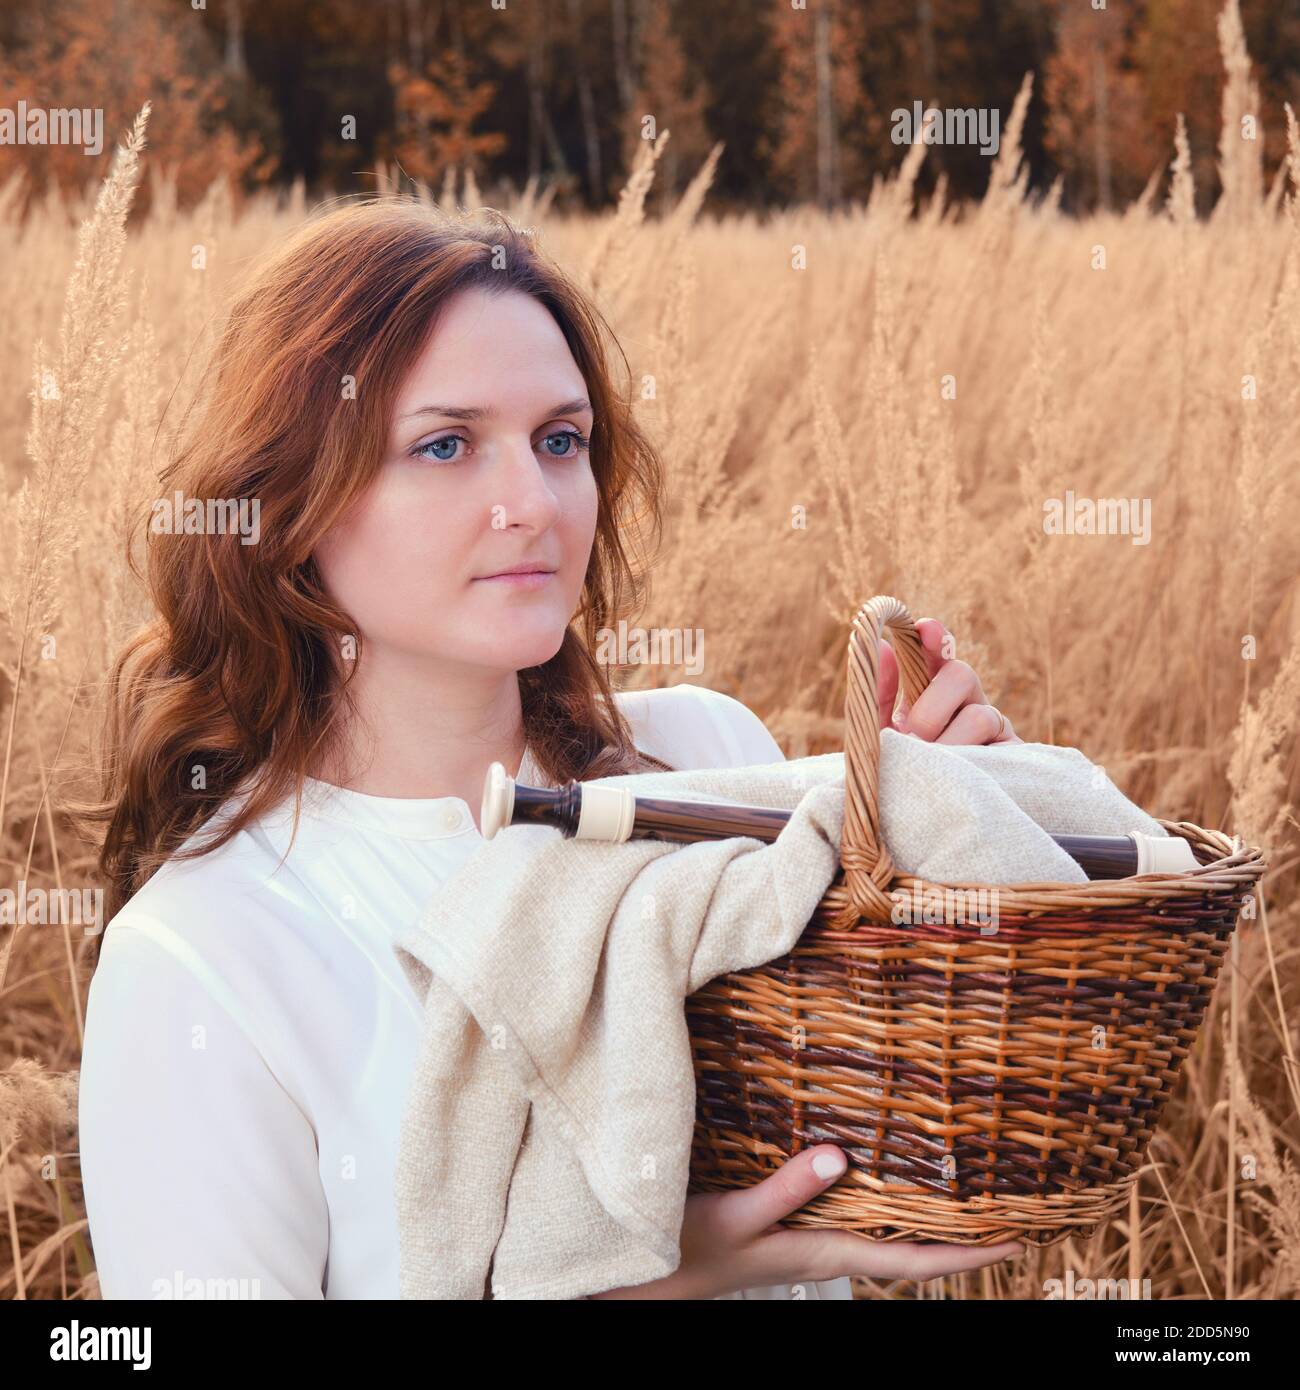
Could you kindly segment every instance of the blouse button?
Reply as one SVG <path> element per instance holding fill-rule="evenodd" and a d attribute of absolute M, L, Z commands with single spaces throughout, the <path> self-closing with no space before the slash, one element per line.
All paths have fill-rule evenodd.
<path fill-rule="evenodd" d="M 449 808 L 443 812 L 443 825 L 446 830 L 454 830 L 459 827 L 461 819 L 459 811 L 453 808 Z"/>

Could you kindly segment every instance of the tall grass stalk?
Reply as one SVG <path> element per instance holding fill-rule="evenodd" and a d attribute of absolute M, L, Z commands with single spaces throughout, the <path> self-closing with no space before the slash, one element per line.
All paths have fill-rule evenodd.
<path fill-rule="evenodd" d="M 862 205 L 830 215 L 800 207 L 715 219 L 704 214 L 712 158 L 665 219 L 645 214 L 668 131 L 645 145 L 616 212 L 559 216 L 535 185 L 501 206 L 594 290 L 628 354 L 636 414 L 663 451 L 669 484 L 665 541 L 638 625 L 705 633 L 704 672 L 637 666 L 623 676 L 630 687 L 691 679 L 742 697 L 793 757 L 843 748 L 846 632 L 855 607 L 876 592 L 896 593 L 920 616 L 942 618 L 1021 737 L 1078 746 L 1152 814 L 1234 831 L 1269 848 L 1270 866 L 1124 1215 L 1093 1238 L 1031 1253 L 1020 1266 L 920 1286 L 858 1280 L 862 1297 L 1042 1297 L 1042 1281 L 1064 1271 L 1151 1280 L 1155 1298 L 1293 1296 L 1300 1288 L 1300 1088 L 1295 1020 L 1300 1016 L 1296 711 L 1300 706 L 1300 474 L 1300 136 L 1293 111 L 1260 111 L 1233 1 L 1225 8 L 1221 215 L 1197 218 L 1186 123 L 1172 132 L 1172 160 L 1131 208 L 1076 220 L 1028 192 L 1019 135 L 1034 95 L 1026 77 L 983 203 L 954 207 L 942 189 L 917 207 L 923 145 Z M 44 198 L 20 227 L 12 184 L 0 189 L 0 227 L 13 249 L 0 284 L 0 317 L 24 330 L 0 341 L 3 379 L 27 380 L 35 341 L 36 389 L 0 398 L 0 457 L 9 494 L 0 561 L 0 884 L 93 885 L 94 847 L 78 840 L 61 808 L 65 791 L 89 792 L 99 687 L 114 646 L 147 609 L 124 563 L 124 526 L 147 505 L 176 426 L 202 374 L 232 274 L 307 215 L 304 197 L 249 199 L 236 211 L 222 183 L 195 209 L 161 193 L 128 235 L 125 214 L 142 165 L 146 108 L 79 229 L 76 199 Z M 47 1179 L 39 1160 L 70 1116 L 55 1104 L 33 1125 L 33 1095 L 76 1084 L 88 945 L 58 933 L 0 927 L 0 1197 L 6 1206 L 0 1294 L 95 1296 L 74 1165 Z M 1150 502 L 1150 536 L 1047 534 L 1043 504 L 1065 496 Z M 1288 133 L 1284 177 L 1267 194 L 1252 170 L 1268 122 Z M 1240 118 L 1260 119 L 1259 147 L 1241 149 Z"/>

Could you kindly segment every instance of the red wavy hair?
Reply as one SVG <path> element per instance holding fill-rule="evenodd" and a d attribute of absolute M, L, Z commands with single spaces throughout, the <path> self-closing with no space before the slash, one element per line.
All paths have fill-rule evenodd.
<path fill-rule="evenodd" d="M 166 859 L 208 853 L 289 795 L 299 797 L 307 771 L 340 734 L 348 683 L 364 653 L 343 661 L 340 642 L 358 626 L 328 598 L 312 555 L 321 538 L 370 484 L 387 448 L 393 398 L 448 298 L 468 287 L 530 294 L 552 313 L 586 382 L 594 414 L 589 457 L 599 494 L 596 533 L 579 608 L 554 658 L 519 673 L 525 736 L 540 767 L 558 782 L 667 766 L 637 749 L 612 697 L 607 671 L 593 656 L 598 629 L 612 627 L 644 598 L 644 581 L 624 538 L 659 541 L 662 524 L 660 459 L 632 417 L 630 386 L 616 390 L 605 355 L 615 337 L 596 307 L 524 233 L 492 209 L 455 217 L 402 197 L 349 202 L 306 223 L 256 269 L 234 300 L 194 407 L 197 423 L 160 479 L 164 496 L 260 499 L 260 540 L 247 546 L 238 534 L 180 535 L 145 531 L 147 582 L 158 616 L 125 645 L 110 670 L 97 803 L 80 811 L 104 829 L 99 861 L 110 919 Z M 239 787 L 242 799 L 214 833 L 182 847 Z M 355 398 L 345 398 L 343 376 L 356 379 Z M 192 786 L 195 764 L 203 766 L 206 785 Z"/>

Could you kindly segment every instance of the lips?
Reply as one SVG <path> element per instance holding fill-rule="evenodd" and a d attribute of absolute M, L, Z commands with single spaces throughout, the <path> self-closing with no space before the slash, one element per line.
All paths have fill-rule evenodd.
<path fill-rule="evenodd" d="M 538 564 L 530 564 L 526 563 L 484 576 L 480 576 L 477 578 L 498 578 L 516 575 L 535 574 L 552 574 L 556 572 L 554 568 Z"/>

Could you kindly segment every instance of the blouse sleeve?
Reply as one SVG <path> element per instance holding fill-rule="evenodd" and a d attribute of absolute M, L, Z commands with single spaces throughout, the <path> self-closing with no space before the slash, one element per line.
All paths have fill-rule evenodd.
<path fill-rule="evenodd" d="M 328 1239 L 328 1216 L 313 1127 L 295 1099 L 283 1088 L 246 1032 L 204 985 L 191 963 L 146 932 L 116 920 L 106 934 L 88 998 L 79 1098 L 81 1174 L 90 1232 L 103 1298 L 231 1297 L 322 1299 Z"/>
<path fill-rule="evenodd" d="M 683 683 L 674 689 L 686 688 L 694 692 L 714 732 L 719 748 L 727 754 L 726 761 L 701 762 L 700 766 L 750 766 L 786 760 L 784 752 L 759 716 L 740 700 L 725 693 L 706 687 Z"/>

